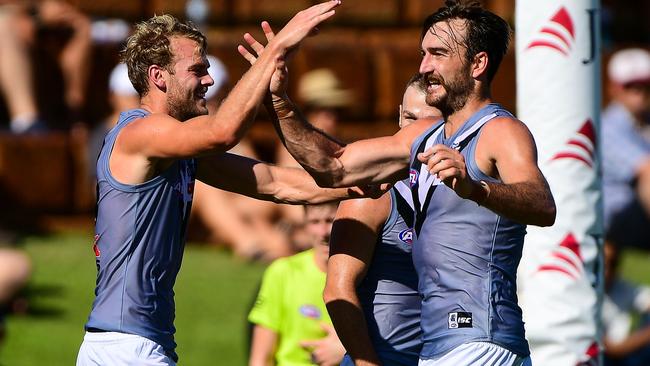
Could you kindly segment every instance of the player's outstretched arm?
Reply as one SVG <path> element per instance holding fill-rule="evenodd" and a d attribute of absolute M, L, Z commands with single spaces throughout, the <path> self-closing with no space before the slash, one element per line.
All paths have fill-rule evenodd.
<path fill-rule="evenodd" d="M 390 187 L 386 185 L 364 187 L 334 188 L 325 188 L 319 187 L 311 176 L 303 169 L 292 167 L 283 167 L 277 166 L 234 154 L 225 153 L 199 159 L 198 163 L 197 178 L 201 181 L 214 187 L 255 198 L 279 203 L 296 204 L 315 204 L 361 197 L 379 197 Z"/>
<path fill-rule="evenodd" d="M 332 321 L 343 344 L 357 366 L 381 365 L 380 361 L 375 352 L 370 339 L 366 321 L 356 289 L 365 276 L 372 258 L 378 236 L 389 214 L 390 206 L 390 195 L 386 194 L 377 200 L 365 199 L 342 202 L 339 206 L 330 237 L 330 258 L 328 262 L 327 279 L 323 297 Z"/>
<path fill-rule="evenodd" d="M 356 185 L 374 184 L 382 182 L 393 182 L 406 178 L 408 169 L 411 145 L 415 138 L 423 132 L 430 126 L 431 121 L 421 120 L 399 131 L 395 135 L 361 140 L 345 145 L 341 145 L 305 120 L 296 108 L 291 106 L 292 111 L 288 113 L 275 111 L 270 113 L 281 139 L 291 154 L 314 178 L 319 185 L 325 187 L 342 187 Z"/>
<path fill-rule="evenodd" d="M 226 151 L 233 146 L 241 139 L 256 116 L 257 110 L 268 90 L 270 81 L 277 67 L 281 65 L 288 52 L 296 48 L 301 41 L 309 35 L 318 24 L 334 15 L 334 8 L 339 5 L 339 1 L 331 0 L 311 7 L 300 12 L 294 16 L 267 46 L 266 50 L 237 83 L 214 115 L 196 117 L 182 122 L 161 113 L 155 114 L 126 126 L 118 142 L 128 153 L 136 153 L 148 158 L 187 158 Z M 164 89 L 166 85 L 163 77 L 165 70 L 154 65 L 149 70 L 149 77 L 156 87 Z M 196 64 L 189 70 L 207 76 L 207 66 Z"/>
<path fill-rule="evenodd" d="M 500 215 L 521 223 L 548 227 L 554 223 L 556 215 L 556 206 L 548 184 L 537 164 L 537 150 L 532 134 L 522 122 L 512 118 L 498 118 L 489 122 L 484 126 L 476 148 L 475 157 L 480 169 L 488 175 L 500 179 L 503 183 L 485 182 L 476 182 L 469 177 L 463 156 L 457 151 L 442 145 L 437 145 L 418 155 L 418 159 L 427 164 L 429 171 L 454 190 L 460 197 L 473 200 Z"/>
<path fill-rule="evenodd" d="M 411 144 L 415 138 L 431 125 L 432 120 L 424 120 L 416 122 L 392 136 L 362 140 L 346 145 L 310 124 L 286 94 L 286 83 L 288 70 L 285 64 L 277 68 L 269 87 L 269 94 L 265 100 L 265 104 L 281 140 L 291 154 L 314 178 L 321 187 L 341 187 L 395 181 L 406 177 Z M 244 37 L 251 49 L 251 51 L 240 45 L 238 49 L 243 57 L 252 64 L 256 63 L 259 55 L 266 53 L 266 48 L 248 33 Z M 268 23 L 262 22 L 262 29 L 268 41 L 272 42 L 276 37 Z"/>

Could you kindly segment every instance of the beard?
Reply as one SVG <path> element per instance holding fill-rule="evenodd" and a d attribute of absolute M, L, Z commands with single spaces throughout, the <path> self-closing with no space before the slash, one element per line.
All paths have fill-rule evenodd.
<path fill-rule="evenodd" d="M 458 76 L 447 81 L 442 78 L 442 77 L 431 74 L 427 75 L 427 80 L 434 81 L 440 85 L 444 91 L 443 95 L 427 94 L 426 97 L 426 103 L 431 106 L 437 108 L 445 115 L 449 115 L 463 108 L 473 91 L 475 82 L 473 78 L 468 76 L 464 69 Z"/>
<path fill-rule="evenodd" d="M 197 99 L 196 94 L 192 91 L 188 91 L 184 93 L 176 92 L 172 92 L 168 95 L 167 102 L 167 107 L 169 115 L 180 121 L 184 121 L 202 115 L 208 115 L 208 110 L 206 104 L 200 105 Z"/>

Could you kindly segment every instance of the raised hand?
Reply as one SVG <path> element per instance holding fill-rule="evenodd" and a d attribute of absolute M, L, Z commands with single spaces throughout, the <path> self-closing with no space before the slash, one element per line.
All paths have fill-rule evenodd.
<path fill-rule="evenodd" d="M 274 95 L 285 95 L 288 83 L 288 70 L 286 64 L 291 52 L 288 53 L 276 60 L 276 70 L 272 76 L 269 88 L 270 93 Z M 250 46 L 254 53 L 251 53 L 248 49 L 241 45 L 238 45 L 238 51 L 243 57 L 253 65 L 257 59 L 264 51 L 264 46 L 256 40 L 253 36 L 248 33 L 244 33 L 244 39 Z M 275 35 L 269 23 L 264 20 L 261 24 L 262 29 L 268 42 L 271 42 Z"/>
<path fill-rule="evenodd" d="M 274 38 L 274 42 L 277 42 L 279 46 L 286 50 L 290 50 L 297 46 L 303 39 L 314 32 L 317 25 L 335 14 L 334 8 L 341 4 L 341 0 L 331 0 L 313 6 L 297 13 Z"/>
<path fill-rule="evenodd" d="M 276 71 L 271 81 L 270 91 L 272 94 L 281 95 L 286 91 L 287 75 L 286 63 L 291 51 L 296 49 L 300 42 L 310 34 L 314 34 L 317 30 L 316 26 L 325 20 L 331 17 L 335 13 L 334 8 L 341 4 L 341 0 L 332 0 L 318 4 L 297 13 L 276 36 L 267 21 L 262 22 L 262 28 L 268 43 L 264 46 L 248 33 L 244 34 L 244 39 L 253 51 L 251 52 L 242 45 L 238 45 L 238 51 L 244 58 L 252 64 L 254 64 L 258 57 L 268 50 L 273 48 L 276 61 Z"/>
<path fill-rule="evenodd" d="M 249 44 L 253 51 L 253 54 L 245 47 L 241 45 L 238 45 L 238 51 L 252 66 L 258 58 L 264 51 L 265 46 L 260 43 L 249 33 L 245 33 L 243 36 L 244 40 Z M 262 29 L 268 42 L 270 42 L 275 36 L 274 32 L 270 25 L 267 21 L 263 21 L 261 24 Z"/>

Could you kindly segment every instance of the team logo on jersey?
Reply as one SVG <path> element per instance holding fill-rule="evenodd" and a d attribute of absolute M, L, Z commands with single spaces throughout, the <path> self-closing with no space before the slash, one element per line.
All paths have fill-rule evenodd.
<path fill-rule="evenodd" d="M 472 328 L 472 312 L 450 312 L 448 319 L 448 329 L 467 328 Z"/>
<path fill-rule="evenodd" d="M 528 44 L 527 49 L 540 48 L 549 48 L 567 56 L 571 50 L 572 44 L 575 40 L 575 32 L 572 18 L 565 7 L 561 7 L 542 28 L 536 35 L 534 39 Z"/>
<path fill-rule="evenodd" d="M 95 254 L 95 255 L 98 259 L 101 255 L 101 253 L 97 245 L 100 237 L 99 233 L 94 236 L 93 245 L 93 250 Z"/>
<path fill-rule="evenodd" d="M 419 174 L 417 170 L 413 169 L 410 169 L 409 174 L 409 183 L 410 187 L 412 187 L 417 183 L 418 177 Z"/>
<path fill-rule="evenodd" d="M 191 175 L 184 170 L 183 170 L 180 176 L 180 180 L 174 185 L 174 191 L 182 197 L 184 204 L 192 201 L 193 197 L 195 181 Z"/>
<path fill-rule="evenodd" d="M 403 230 L 398 234 L 399 239 L 403 242 L 409 245 L 412 245 L 413 239 L 413 232 L 411 228 Z"/>
<path fill-rule="evenodd" d="M 300 314 L 308 318 L 315 319 L 317 320 L 321 318 L 321 311 L 315 306 L 310 304 L 306 304 L 301 306 L 300 306 L 299 310 Z"/>

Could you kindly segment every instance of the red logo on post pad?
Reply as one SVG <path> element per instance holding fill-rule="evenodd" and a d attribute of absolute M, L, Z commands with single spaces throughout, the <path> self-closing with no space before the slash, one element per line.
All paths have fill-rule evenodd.
<path fill-rule="evenodd" d="M 575 40 L 575 32 L 572 18 L 565 7 L 561 7 L 542 28 L 527 47 L 527 49 L 538 48 L 549 48 L 555 50 L 564 55 L 567 56 L 572 47 L 572 44 Z"/>

